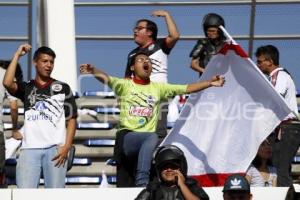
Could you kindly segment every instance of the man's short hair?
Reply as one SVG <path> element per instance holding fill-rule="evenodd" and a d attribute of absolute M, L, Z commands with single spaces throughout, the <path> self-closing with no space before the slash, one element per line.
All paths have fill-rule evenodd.
<path fill-rule="evenodd" d="M 275 46 L 271 45 L 264 45 L 266 46 L 261 46 L 258 48 L 257 49 L 255 53 L 256 57 L 263 56 L 264 56 L 268 59 L 271 59 L 273 61 L 274 65 L 279 65 L 279 52 L 277 48 Z"/>
<path fill-rule="evenodd" d="M 146 22 L 147 24 L 146 26 L 148 31 L 149 29 L 152 33 L 151 37 L 155 42 L 157 39 L 158 29 L 156 23 L 150 20 L 146 19 L 141 19 L 137 21 L 136 24 L 136 25 L 140 23 L 141 22 Z"/>
<path fill-rule="evenodd" d="M 234 192 L 239 191 L 243 192 L 250 193 L 250 186 L 248 182 L 245 177 L 238 174 L 236 174 L 229 176 L 226 180 L 223 188 L 223 192 Z"/>
<path fill-rule="evenodd" d="M 36 60 L 40 54 L 46 54 L 54 58 L 56 58 L 56 55 L 54 51 L 50 48 L 46 46 L 41 46 L 43 47 L 40 47 L 36 50 L 34 54 L 33 59 Z"/>
<path fill-rule="evenodd" d="M 131 57 L 130 61 L 130 65 L 128 66 L 131 66 L 135 64 L 135 60 L 137 56 L 141 55 L 145 55 L 145 56 L 149 57 L 149 53 L 148 53 L 145 51 L 141 50 L 137 52 Z"/>

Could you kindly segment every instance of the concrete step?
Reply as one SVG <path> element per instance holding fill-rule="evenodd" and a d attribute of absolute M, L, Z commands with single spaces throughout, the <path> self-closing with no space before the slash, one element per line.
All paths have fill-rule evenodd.
<path fill-rule="evenodd" d="M 3 115 L 3 122 L 6 123 L 11 123 L 11 116 L 9 115 Z M 24 115 L 18 115 L 18 123 L 23 124 L 24 120 Z"/>
<path fill-rule="evenodd" d="M 88 147 L 81 144 L 75 144 L 76 151 L 75 153 L 75 157 L 94 158 L 111 158 L 113 155 L 113 151 L 114 147 Z"/>
<path fill-rule="evenodd" d="M 76 100 L 76 101 L 78 108 L 86 108 L 103 107 L 116 107 L 118 106 L 117 99 L 104 98 L 90 97 L 82 97 L 77 99 Z"/>
<path fill-rule="evenodd" d="M 292 167 L 291 172 L 293 176 L 300 176 L 300 164 L 292 164 Z"/>
<path fill-rule="evenodd" d="M 95 139 L 115 139 L 117 129 L 110 129 L 108 130 L 76 130 L 75 138 L 73 139 L 78 140 Z"/>

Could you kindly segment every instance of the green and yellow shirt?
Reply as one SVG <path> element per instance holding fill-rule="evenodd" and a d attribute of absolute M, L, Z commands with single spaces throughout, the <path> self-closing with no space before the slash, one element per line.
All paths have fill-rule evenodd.
<path fill-rule="evenodd" d="M 136 83 L 131 79 L 123 79 L 114 77 L 110 77 L 108 84 L 111 89 L 118 95 L 120 104 L 120 119 L 118 128 L 119 130 L 126 129 L 137 132 L 155 132 L 157 124 L 159 113 L 159 107 L 161 102 L 166 100 L 170 97 L 181 94 L 185 94 L 187 90 L 187 85 L 178 85 L 162 83 L 157 83 L 151 82 L 145 85 Z"/>

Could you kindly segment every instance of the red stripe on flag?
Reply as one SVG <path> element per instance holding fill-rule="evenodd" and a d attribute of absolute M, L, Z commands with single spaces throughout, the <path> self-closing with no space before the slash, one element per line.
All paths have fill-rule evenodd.
<path fill-rule="evenodd" d="M 215 174 L 210 174 L 200 175 L 196 175 L 190 176 L 193 178 L 197 180 L 198 184 L 199 185 L 203 187 L 208 187 L 223 186 L 227 177 L 233 174 L 239 174 L 244 176 L 246 174 L 244 173 L 219 173 Z"/>
<path fill-rule="evenodd" d="M 248 58 L 248 56 L 246 52 L 238 45 L 230 44 L 225 44 L 225 46 L 218 52 L 224 55 L 226 55 L 228 51 L 228 50 L 232 50 L 238 55 L 244 58 Z"/>

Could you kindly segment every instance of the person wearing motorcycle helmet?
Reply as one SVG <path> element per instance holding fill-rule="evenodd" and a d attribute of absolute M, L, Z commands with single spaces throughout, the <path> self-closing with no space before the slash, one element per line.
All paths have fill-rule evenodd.
<path fill-rule="evenodd" d="M 175 200 L 173 199 L 183 200 L 187 199 L 194 200 L 208 200 L 209 198 L 205 191 L 197 185 L 197 181 L 187 176 L 187 161 L 181 149 L 176 146 L 172 145 L 166 145 L 158 148 L 154 154 L 153 160 L 153 164 L 156 175 L 156 177 L 147 185 L 146 189 L 142 190 L 137 197 L 136 200 Z"/>
<path fill-rule="evenodd" d="M 223 18 L 219 15 L 215 13 L 210 13 L 206 15 L 205 15 L 202 22 L 203 30 L 206 37 L 207 38 L 199 39 L 197 43 L 192 50 L 190 54 L 191 60 L 191 68 L 196 71 L 199 72 L 199 76 L 201 76 L 206 66 L 213 55 L 217 54 L 220 49 L 224 46 L 226 39 L 222 31 L 222 30 L 218 27 L 222 25 L 224 28 L 225 26 L 225 22 Z"/>

